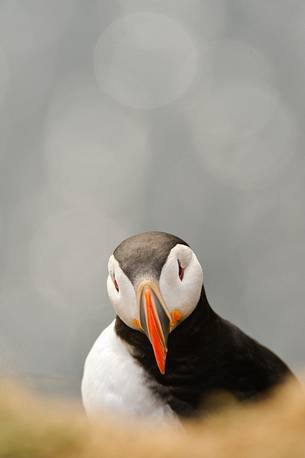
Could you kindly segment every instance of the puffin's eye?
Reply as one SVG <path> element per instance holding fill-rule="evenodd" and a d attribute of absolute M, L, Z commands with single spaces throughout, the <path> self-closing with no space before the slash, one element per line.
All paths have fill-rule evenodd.
<path fill-rule="evenodd" d="M 112 278 L 113 283 L 117 292 L 119 292 L 119 287 L 115 277 L 115 275 L 113 275 Z"/>
<path fill-rule="evenodd" d="M 178 259 L 178 274 L 181 281 L 183 280 L 184 274 L 184 269 L 181 265 L 180 261 Z"/>

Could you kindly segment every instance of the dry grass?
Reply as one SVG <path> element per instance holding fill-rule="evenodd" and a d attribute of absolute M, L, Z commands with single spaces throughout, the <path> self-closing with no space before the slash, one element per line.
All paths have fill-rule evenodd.
<path fill-rule="evenodd" d="M 0 458 L 105 458 L 138 458 L 142 457 L 183 458 L 189 457 L 216 458 L 229 457 L 242 458 L 259 457 L 282 458 L 305 457 L 305 394 L 295 387 L 289 384 L 276 393 L 272 398 L 255 406 L 235 407 L 226 411 L 186 425 L 186 431 L 178 431 L 171 427 L 150 430 L 136 423 L 125 426 L 107 418 L 93 424 L 88 421 L 82 412 L 75 407 L 62 403 L 38 400 L 26 393 L 7 384 L 1 384 L 0 389 Z"/>

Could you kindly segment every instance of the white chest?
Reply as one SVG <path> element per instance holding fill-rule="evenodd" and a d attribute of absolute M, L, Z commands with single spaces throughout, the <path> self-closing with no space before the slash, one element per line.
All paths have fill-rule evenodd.
<path fill-rule="evenodd" d="M 175 417 L 175 415 L 168 405 L 163 404 L 161 400 L 157 398 L 148 386 L 144 370 L 134 359 L 129 352 L 127 344 L 118 337 L 114 329 L 114 320 L 100 335 L 94 344 L 86 359 L 82 383 L 82 396 L 85 409 L 90 416 L 102 412 L 109 411 L 107 412 L 137 417 L 145 417 L 156 421 Z"/>

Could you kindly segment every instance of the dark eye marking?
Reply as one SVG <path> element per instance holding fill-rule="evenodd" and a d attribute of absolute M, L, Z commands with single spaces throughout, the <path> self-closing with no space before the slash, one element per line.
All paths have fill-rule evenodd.
<path fill-rule="evenodd" d="M 119 287 L 116 279 L 114 274 L 113 273 L 112 280 L 114 285 L 117 292 L 119 292 Z"/>
<path fill-rule="evenodd" d="M 182 266 L 179 260 L 178 261 L 178 274 L 181 281 L 183 280 L 184 274 L 184 270 L 185 270 Z"/>

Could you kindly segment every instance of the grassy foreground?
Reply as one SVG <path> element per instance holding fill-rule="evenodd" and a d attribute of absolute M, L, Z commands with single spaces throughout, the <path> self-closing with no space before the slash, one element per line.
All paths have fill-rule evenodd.
<path fill-rule="evenodd" d="M 151 458 L 186 458 L 190 457 L 215 458 L 230 457 L 239 458 L 258 457 L 283 458 L 305 457 L 305 393 L 289 384 L 274 394 L 272 398 L 255 406 L 235 407 L 201 420 L 186 425 L 186 431 L 178 430 L 173 427 L 148 428 L 139 423 L 124 424 L 105 417 L 94 423 L 88 421 L 84 414 L 74 406 L 65 403 L 39 400 L 24 391 L 3 383 L 0 387 L 0 458 L 7 458 L 109 458 Z"/>

